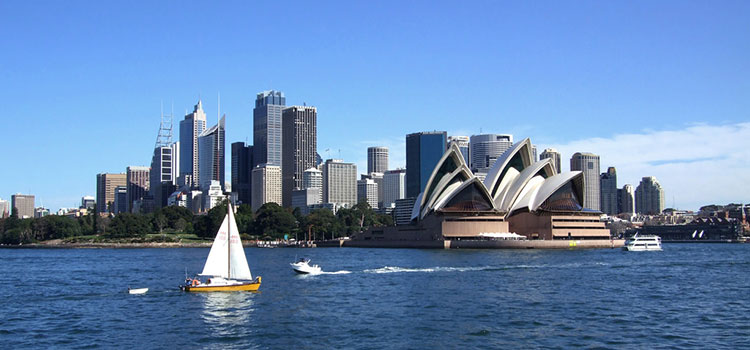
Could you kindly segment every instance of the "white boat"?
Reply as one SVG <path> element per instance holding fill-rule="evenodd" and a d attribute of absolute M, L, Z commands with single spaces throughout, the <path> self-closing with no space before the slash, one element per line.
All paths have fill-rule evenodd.
<path fill-rule="evenodd" d="M 299 274 L 317 274 L 321 272 L 321 268 L 317 265 L 309 265 L 310 259 L 301 258 L 296 262 L 290 264 L 295 272 Z"/>
<path fill-rule="evenodd" d="M 209 277 L 205 282 L 197 278 L 186 278 L 186 284 L 179 287 L 184 291 L 193 292 L 236 291 L 257 291 L 261 283 L 261 276 L 253 278 L 246 259 L 243 246 L 240 238 L 231 203 L 227 203 L 228 207 L 228 212 L 217 233 L 203 269 L 200 275 Z"/>
<path fill-rule="evenodd" d="M 128 290 L 129 294 L 145 294 L 148 290 L 150 288 L 129 288 Z"/>
<path fill-rule="evenodd" d="M 624 250 L 631 251 L 662 251 L 661 242 L 661 237 L 654 235 L 646 235 L 640 236 L 637 232 L 632 238 L 628 239 L 623 247 Z"/>

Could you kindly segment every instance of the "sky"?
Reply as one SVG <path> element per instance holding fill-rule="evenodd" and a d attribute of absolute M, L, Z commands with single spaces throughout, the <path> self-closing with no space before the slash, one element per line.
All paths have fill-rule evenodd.
<path fill-rule="evenodd" d="M 357 163 L 359 173 L 365 173 L 367 146 L 390 147 L 390 168 L 405 167 L 405 134 L 442 129 L 452 135 L 511 133 L 517 141 L 527 137 L 541 150 L 551 146 L 561 151 L 565 171 L 574 152 L 591 152 L 601 156 L 601 172 L 611 165 L 617 168 L 618 186 L 637 185 L 643 176 L 655 176 L 665 190 L 667 206 L 696 211 L 703 204 L 750 203 L 750 1 L 464 1 L 379 1 L 201 2 L 19 1 L 0 1 L 0 117 L 0 198 L 8 200 L 13 193 L 36 194 L 36 205 L 53 209 L 79 206 L 82 195 L 96 195 L 96 173 L 123 172 L 129 165 L 149 165 L 159 126 L 161 111 L 173 112 L 176 136 L 179 121 L 201 99 L 211 127 L 217 122 L 219 112 L 227 115 L 227 158 L 230 142 L 252 141 L 252 110 L 257 92 L 273 89 L 283 91 L 288 105 L 308 104 L 318 108 L 318 151 L 322 157 Z"/>

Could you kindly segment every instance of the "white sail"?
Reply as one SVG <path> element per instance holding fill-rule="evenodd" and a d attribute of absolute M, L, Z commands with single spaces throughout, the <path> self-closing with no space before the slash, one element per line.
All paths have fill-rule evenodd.
<path fill-rule="evenodd" d="M 234 211 L 230 209 L 229 212 L 229 228 L 231 245 L 230 246 L 230 278 L 244 280 L 252 280 L 252 276 L 248 265 L 240 237 L 238 228 L 234 216 Z"/>
<path fill-rule="evenodd" d="M 216 276 L 228 279 L 234 279 L 251 280 L 252 276 L 249 269 L 239 234 L 233 211 L 230 204 L 229 213 L 225 217 L 218 231 L 201 274 L 207 276 Z M 229 236 L 229 241 L 226 241 Z"/>
<path fill-rule="evenodd" d="M 695 238 L 696 234 L 697 234 L 697 230 L 695 230 L 692 235 L 692 238 Z"/>
<path fill-rule="evenodd" d="M 228 278 L 228 261 L 229 257 L 228 255 L 227 238 L 229 219 L 226 215 L 217 233 L 202 272 L 201 275 L 210 276 L 219 276 L 224 278 Z"/>
<path fill-rule="evenodd" d="M 704 230 L 702 230 L 699 235 L 699 238 L 702 238 L 704 234 Z"/>

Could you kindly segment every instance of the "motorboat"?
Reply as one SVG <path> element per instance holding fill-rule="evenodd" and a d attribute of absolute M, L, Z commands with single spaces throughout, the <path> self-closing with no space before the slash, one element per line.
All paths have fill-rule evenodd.
<path fill-rule="evenodd" d="M 228 211 L 217 233 L 200 276 L 208 276 L 207 280 L 203 281 L 199 278 L 186 278 L 185 284 L 180 286 L 183 291 L 190 292 L 240 291 L 257 291 L 261 283 L 261 276 L 253 278 L 248 265 L 234 215 L 231 203 L 227 203 Z"/>
<path fill-rule="evenodd" d="M 144 294 L 150 289 L 148 288 L 129 288 L 128 290 L 129 294 Z"/>
<path fill-rule="evenodd" d="M 311 259 L 301 258 L 296 262 L 290 264 L 295 272 L 299 274 L 317 274 L 321 272 L 321 268 L 317 265 L 309 265 Z"/>
<path fill-rule="evenodd" d="M 632 251 L 662 251 L 661 241 L 661 237 L 654 235 L 644 235 L 640 236 L 637 232 L 635 235 L 626 241 L 623 247 L 623 250 Z"/>

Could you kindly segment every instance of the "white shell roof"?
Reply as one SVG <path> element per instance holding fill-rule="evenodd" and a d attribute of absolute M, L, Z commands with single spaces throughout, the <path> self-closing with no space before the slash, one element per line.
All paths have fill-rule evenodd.
<path fill-rule="evenodd" d="M 538 172 L 544 172 L 545 176 L 548 178 L 554 175 L 554 169 L 552 165 L 552 159 L 546 158 L 535 163 L 523 170 L 518 176 L 513 183 L 509 185 L 507 190 L 502 197 L 496 197 L 495 202 L 500 210 L 508 211 L 515 201 L 520 197 L 519 195 L 533 177 L 537 176 Z"/>
<path fill-rule="evenodd" d="M 531 143 L 529 138 L 520 141 L 504 152 L 495 162 L 492 166 L 486 177 L 485 176 L 484 184 L 493 198 L 505 188 L 494 189 L 497 182 L 503 180 L 498 178 L 506 167 L 508 167 L 510 162 L 516 154 L 520 152 L 525 168 L 531 165 L 531 160 L 532 156 L 531 149 Z"/>

